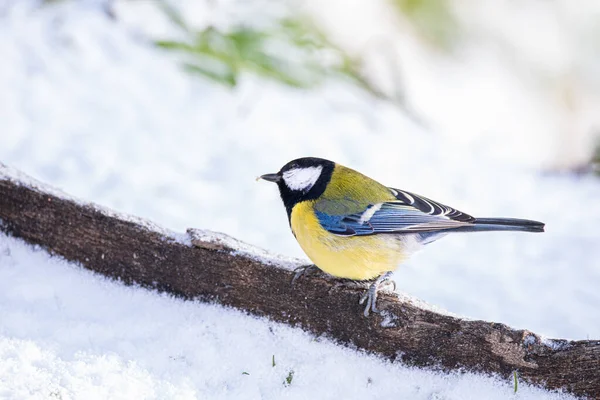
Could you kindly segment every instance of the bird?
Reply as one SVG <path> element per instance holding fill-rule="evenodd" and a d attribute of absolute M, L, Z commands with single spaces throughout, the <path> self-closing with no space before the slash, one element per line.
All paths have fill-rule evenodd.
<path fill-rule="evenodd" d="M 384 283 L 389 283 L 391 275 L 407 258 L 422 247 L 450 233 L 459 232 L 510 231 L 535 232 L 544 232 L 545 223 L 531 220 L 511 218 L 477 218 L 458 210 L 414 193 L 386 186 L 352 169 L 325 159 L 313 157 L 305 157 L 290 161 L 277 172 L 262 175 L 256 178 L 277 184 L 280 196 L 286 211 L 291 231 L 302 249 L 317 268 L 334 277 L 354 281 L 372 282 L 360 300 L 360 305 L 367 301 L 363 314 L 367 317 L 370 312 L 377 313 L 377 293 Z M 293 281 L 305 273 L 308 267 L 299 267 Z"/>

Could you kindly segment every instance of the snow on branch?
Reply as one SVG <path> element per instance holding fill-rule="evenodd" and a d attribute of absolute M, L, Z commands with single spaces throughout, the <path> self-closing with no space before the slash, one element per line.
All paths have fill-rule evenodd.
<path fill-rule="evenodd" d="M 237 308 L 257 316 L 299 327 L 313 334 L 326 336 L 340 344 L 411 365 L 446 370 L 464 370 L 498 375 L 510 380 L 516 370 L 521 380 L 550 389 L 563 389 L 576 395 L 600 399 L 600 340 L 574 341 L 547 339 L 526 330 L 516 330 L 499 323 L 461 319 L 425 306 L 420 301 L 383 292 L 377 301 L 382 313 L 365 318 L 358 301 L 363 289 L 335 286 L 335 280 L 322 274 L 309 275 L 291 286 L 292 268 L 299 265 L 299 261 L 276 256 L 227 236 L 206 231 L 189 230 L 187 234 L 177 234 L 135 217 L 129 217 L 89 203 L 84 203 L 0 164 L 0 230 L 46 249 L 88 269 L 116 279 L 126 284 L 136 284 L 189 299 L 198 299 Z"/>

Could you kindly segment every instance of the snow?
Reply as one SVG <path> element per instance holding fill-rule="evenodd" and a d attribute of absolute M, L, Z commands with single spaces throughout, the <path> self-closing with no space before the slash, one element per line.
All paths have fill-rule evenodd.
<path fill-rule="evenodd" d="M 298 329 L 256 318 L 237 311 L 219 306 L 176 299 L 137 287 L 128 287 L 92 273 L 15 239 L 0 235 L 0 385 L 0 399 L 194 399 L 203 398 L 220 399 L 393 398 L 462 400 L 467 399 L 569 399 L 567 395 L 550 393 L 520 383 L 517 395 L 513 395 L 513 383 L 466 373 L 448 375 L 394 364 L 336 345 L 325 339 L 314 337 Z M 294 376 L 290 385 L 283 384 L 291 370 Z"/>
<path fill-rule="evenodd" d="M 476 216 L 521 217 L 547 222 L 545 234 L 495 233 L 449 236 L 425 248 L 394 275 L 401 296 L 412 296 L 458 315 L 499 322 L 548 336 L 575 339 L 600 338 L 600 262 L 600 182 L 594 177 L 547 174 L 493 155 L 497 137 L 465 141 L 416 126 L 399 109 L 338 81 L 312 91 L 297 90 L 248 76 L 232 91 L 184 73 L 176 62 L 150 43 L 141 25 L 147 12 L 140 8 L 135 22 L 109 18 L 94 1 L 60 2 L 38 8 L 27 1 L 13 1 L 0 6 L 0 161 L 74 196 L 126 215 L 150 219 L 177 240 L 189 241 L 183 233 L 189 228 L 210 229 L 290 258 L 305 258 L 289 230 L 286 214 L 274 185 L 254 180 L 259 175 L 276 171 L 289 160 L 303 156 L 321 156 L 355 168 L 391 186 L 416 192 Z M 392 365 L 289 329 L 213 305 L 185 302 L 112 283 L 2 236 L 0 255 L 0 398 L 132 398 L 205 398 L 282 398 L 331 397 L 342 390 L 346 397 L 453 398 L 508 398 L 512 384 L 466 374 L 445 376 Z M 446 107 L 444 88 L 420 91 L 419 104 L 430 104 L 429 112 L 456 119 Z M 519 385 L 518 398 L 552 398 L 556 396 Z M 538 151 L 527 143 L 511 142 L 509 146 L 519 146 L 519 157 Z M 485 87 L 487 77 L 474 74 L 470 84 Z M 284 387 L 282 383 L 291 369 L 295 371 L 292 385 Z M 414 86 L 430 87 L 424 78 L 416 74 Z M 205 236 L 228 244 L 230 239 L 204 232 Z M 503 98 L 503 85 L 496 85 L 496 98 Z M 278 361 L 275 369 L 269 364 L 274 353 Z M 475 103 L 470 114 L 479 115 Z"/>
<path fill-rule="evenodd" d="M 293 270 L 307 264 L 306 260 L 279 255 L 253 245 L 241 241 L 223 233 L 200 229 L 193 229 L 188 229 L 188 233 L 192 244 L 196 244 L 197 241 L 202 242 L 202 247 L 205 247 L 207 243 L 213 244 L 218 248 L 226 248 L 231 249 L 231 253 L 237 255 L 242 255 L 256 260 L 268 265 L 286 269 Z"/>
<path fill-rule="evenodd" d="M 39 192 L 46 193 L 62 199 L 76 201 L 82 204 L 84 203 L 78 200 L 61 190 L 51 185 L 39 181 L 31 177 L 19 170 L 10 166 L 0 163 L 0 179 L 10 181 L 27 187 Z"/>

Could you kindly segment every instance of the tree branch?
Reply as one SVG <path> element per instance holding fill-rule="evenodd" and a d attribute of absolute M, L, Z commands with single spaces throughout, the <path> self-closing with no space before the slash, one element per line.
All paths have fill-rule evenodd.
<path fill-rule="evenodd" d="M 0 230 L 45 248 L 51 253 L 79 263 L 86 268 L 129 284 L 137 284 L 186 298 L 210 301 L 301 328 L 314 334 L 330 337 L 339 343 L 411 365 L 448 370 L 458 369 L 499 375 L 509 380 L 516 369 L 521 380 L 550 389 L 563 389 L 577 395 L 600 399 L 600 341 L 547 340 L 526 330 L 515 330 L 502 324 L 461 319 L 421 307 L 413 301 L 399 299 L 397 295 L 382 293 L 377 303 L 383 313 L 364 318 L 358 302 L 362 289 L 334 288 L 335 281 L 322 274 L 314 274 L 299 280 L 293 288 L 290 283 L 293 274 L 284 260 L 267 260 L 240 250 L 233 239 L 195 234 L 194 245 L 189 235 L 171 233 L 140 219 L 128 218 L 90 204 L 83 204 L 0 164 Z"/>

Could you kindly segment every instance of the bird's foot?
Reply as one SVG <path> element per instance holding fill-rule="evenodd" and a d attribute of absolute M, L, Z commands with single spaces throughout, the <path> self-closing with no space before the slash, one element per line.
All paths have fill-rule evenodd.
<path fill-rule="evenodd" d="M 295 268 L 294 271 L 295 273 L 291 281 L 291 286 L 293 286 L 297 280 L 298 279 L 302 277 L 304 277 L 311 273 L 313 271 L 318 269 L 316 266 L 311 264 L 312 265 L 306 265 Z"/>
<path fill-rule="evenodd" d="M 377 313 L 380 311 L 376 307 L 376 303 L 378 292 L 382 286 L 392 284 L 395 292 L 396 286 L 395 282 L 390 278 L 393 272 L 387 272 L 376 279 L 369 287 L 361 297 L 359 303 L 362 305 L 366 300 L 366 304 L 363 315 L 368 318 L 370 312 Z"/>

